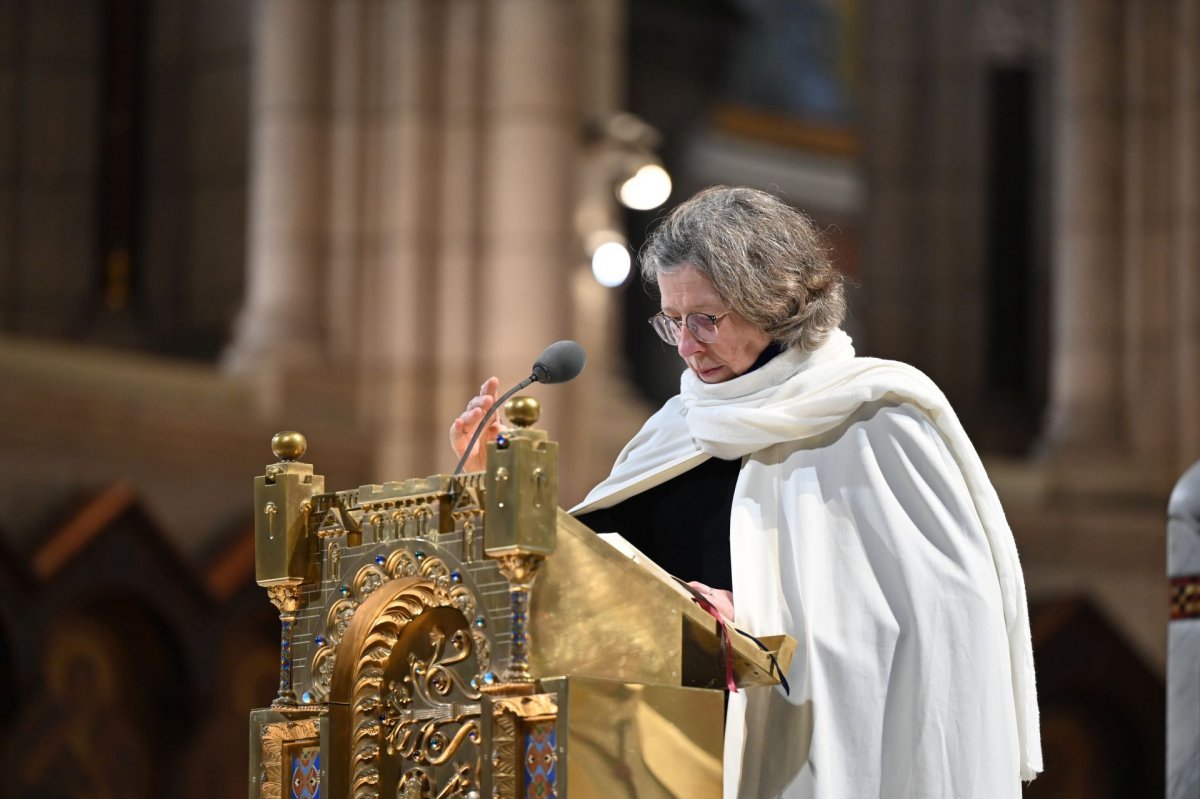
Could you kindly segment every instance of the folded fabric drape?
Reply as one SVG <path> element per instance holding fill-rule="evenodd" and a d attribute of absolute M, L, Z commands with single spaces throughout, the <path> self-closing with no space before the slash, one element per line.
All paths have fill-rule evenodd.
<path fill-rule="evenodd" d="M 801 642 L 790 672 L 793 705 L 811 701 L 809 771 L 855 754 L 885 760 L 875 774 L 840 787 L 851 795 L 871 781 L 907 780 L 913 790 L 888 796 L 950 795 L 956 790 L 986 791 L 958 795 L 1009 796 L 1007 789 L 974 788 L 992 778 L 988 768 L 950 763 L 933 776 L 914 773 L 938 746 L 994 746 L 997 763 L 1009 762 L 1022 779 L 1032 779 L 1042 766 L 1031 641 L 1023 577 L 1011 530 L 978 455 L 942 392 L 921 371 L 900 362 L 856 357 L 850 337 L 838 330 L 815 352 L 785 351 L 758 370 L 722 383 L 704 384 L 689 370 L 682 375 L 680 394 L 667 402 L 621 452 L 611 472 L 572 512 L 607 507 L 691 468 L 708 457 L 743 458 L 730 525 L 737 625 L 756 635 L 789 632 Z M 750 750 L 771 736 L 753 712 L 739 720 L 740 707 L 731 699 L 726 771 L 758 756 Z M 834 796 L 834 779 L 801 775 L 788 773 L 777 786 L 754 785 L 761 795 Z M 940 677 L 961 681 L 960 706 L 947 706 L 928 686 Z M 987 708 L 987 720 L 969 719 L 977 702 L 1002 703 L 1006 709 Z M 847 708 L 846 689 L 862 689 L 866 698 Z M 908 727 L 896 720 L 900 705 L 916 716 Z M 938 727 L 981 728 L 978 736 Z M 876 746 L 865 729 L 875 729 L 884 740 Z M 986 668 L 972 668 L 977 657 L 989 658 Z M 853 718 L 829 719 L 836 712 Z"/>

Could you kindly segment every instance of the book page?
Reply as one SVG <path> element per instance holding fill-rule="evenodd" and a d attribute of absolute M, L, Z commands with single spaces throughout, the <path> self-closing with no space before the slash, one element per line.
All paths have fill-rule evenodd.
<path fill-rule="evenodd" d="M 610 532 L 597 534 L 600 538 L 640 566 L 647 572 L 668 585 L 681 596 L 689 600 L 694 599 L 698 594 L 691 587 L 662 568 L 645 555 L 619 533 Z"/>

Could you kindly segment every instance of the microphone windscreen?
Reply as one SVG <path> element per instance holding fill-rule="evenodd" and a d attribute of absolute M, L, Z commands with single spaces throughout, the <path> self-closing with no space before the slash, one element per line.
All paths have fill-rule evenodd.
<path fill-rule="evenodd" d="M 560 383 L 570 381 L 582 371 L 586 362 L 586 355 L 581 345 L 572 340 L 562 340 L 550 345 L 534 363 L 532 371 L 537 381 L 543 383 Z"/>

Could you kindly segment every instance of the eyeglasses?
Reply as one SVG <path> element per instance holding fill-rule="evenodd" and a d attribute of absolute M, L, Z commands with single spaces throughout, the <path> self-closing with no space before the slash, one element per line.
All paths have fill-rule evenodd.
<path fill-rule="evenodd" d="M 717 323 L 731 312 L 727 311 L 716 316 L 697 312 L 687 314 L 682 321 L 671 317 L 661 312 L 652 317 L 648 321 L 662 340 L 674 346 L 678 345 L 681 333 L 681 327 L 685 324 L 694 337 L 701 343 L 708 344 L 715 342 L 718 334 Z"/>

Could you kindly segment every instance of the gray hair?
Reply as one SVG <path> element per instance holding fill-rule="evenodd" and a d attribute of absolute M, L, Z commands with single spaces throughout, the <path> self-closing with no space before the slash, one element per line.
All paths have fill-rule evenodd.
<path fill-rule="evenodd" d="M 640 252 L 642 276 L 647 282 L 657 285 L 659 275 L 689 265 L 708 278 L 731 308 L 786 349 L 797 348 L 810 352 L 820 346 L 844 319 L 846 308 L 842 275 L 831 262 L 829 246 L 810 218 L 771 194 L 750 188 L 715 186 L 702 191 L 674 209 L 653 232 Z"/>

